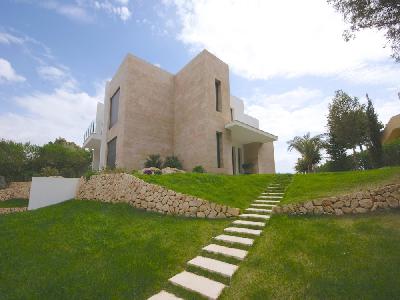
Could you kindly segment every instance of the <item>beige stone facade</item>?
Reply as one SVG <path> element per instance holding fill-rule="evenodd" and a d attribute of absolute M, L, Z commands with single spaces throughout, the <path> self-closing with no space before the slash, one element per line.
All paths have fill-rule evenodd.
<path fill-rule="evenodd" d="M 383 132 L 382 141 L 382 143 L 389 143 L 396 139 L 400 138 L 400 114 L 394 116 L 390 119 Z"/>
<path fill-rule="evenodd" d="M 116 138 L 115 166 L 130 170 L 143 168 L 146 157 L 151 154 L 159 154 L 163 157 L 176 155 L 182 163 L 185 170 L 190 171 L 197 165 L 203 166 L 208 172 L 230 174 L 236 174 L 244 171 L 241 165 L 245 163 L 252 163 L 252 173 L 275 173 L 275 168 L 273 144 L 277 137 L 258 129 L 258 120 L 244 114 L 243 102 L 230 94 L 229 66 L 209 52 L 204 50 L 175 75 L 165 71 L 130 54 L 123 61 L 112 80 L 107 84 L 104 101 L 104 119 L 95 123 L 103 125 L 85 137 L 84 146 L 93 149 L 98 161 L 93 163 L 94 168 L 103 168 L 107 166 L 107 158 L 110 158 L 109 142 Z M 110 99 L 119 89 L 118 121 L 110 128 Z M 221 141 L 218 154 L 217 147 L 217 132 L 220 133 Z"/>
<path fill-rule="evenodd" d="M 4 201 L 6 200 L 19 198 L 24 199 L 29 199 L 30 188 L 31 186 L 31 182 L 11 182 L 8 186 L 8 187 L 4 189 L 0 189 L 0 201 Z"/>

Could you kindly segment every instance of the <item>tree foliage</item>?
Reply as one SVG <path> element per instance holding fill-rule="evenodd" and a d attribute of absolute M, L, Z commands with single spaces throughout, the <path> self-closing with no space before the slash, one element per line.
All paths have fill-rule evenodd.
<path fill-rule="evenodd" d="M 42 146 L 33 145 L 28 143 L 24 144 L 5 140 L 0 140 L 0 174 L 6 177 L 7 181 L 21 181 L 30 180 L 32 176 L 45 176 L 60 175 L 64 177 L 79 177 L 89 168 L 91 161 L 91 153 L 80 147 L 74 143 L 68 142 L 62 137 Z"/>
<path fill-rule="evenodd" d="M 344 37 L 347 41 L 355 37 L 355 33 L 361 30 L 371 28 L 384 32 L 387 39 L 391 44 L 392 52 L 392 57 L 398 62 L 400 62 L 400 4 L 399 0 L 328 0 L 328 3 L 332 4 L 336 10 L 343 14 L 345 20 L 350 24 L 350 28 L 344 32 Z"/>
<path fill-rule="evenodd" d="M 358 145 L 362 151 L 362 146 L 367 142 L 367 120 L 365 112 L 365 106 L 360 103 L 357 97 L 351 97 L 340 89 L 335 94 L 333 101 L 329 106 L 328 125 L 329 136 L 334 140 L 337 145 L 341 145 L 346 149 L 352 149 L 355 150 Z"/>
<path fill-rule="evenodd" d="M 310 136 L 310 133 L 308 133 L 303 136 L 295 136 L 292 140 L 288 141 L 288 150 L 291 151 L 294 149 L 301 154 L 301 158 L 299 158 L 295 167 L 296 171 L 301 173 L 305 172 L 307 173 L 313 171 L 316 165 L 320 162 L 322 158 L 321 153 L 323 146 L 322 135 L 317 135 L 313 137 Z"/>
<path fill-rule="evenodd" d="M 367 123 L 367 130 L 369 141 L 369 151 L 372 162 L 372 166 L 375 168 L 381 167 L 383 162 L 382 163 L 383 156 L 382 143 L 381 141 L 382 135 L 381 131 L 384 127 L 382 123 L 378 120 L 378 116 L 376 112 L 370 99 L 367 94 L 366 96 L 368 101 L 368 104 L 366 109 Z"/>

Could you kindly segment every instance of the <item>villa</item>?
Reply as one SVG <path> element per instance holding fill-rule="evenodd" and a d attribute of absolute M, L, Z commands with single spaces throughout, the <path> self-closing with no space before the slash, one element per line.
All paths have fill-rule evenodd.
<path fill-rule="evenodd" d="M 400 138 L 400 114 L 393 116 L 386 125 L 383 132 L 382 139 L 382 143 L 384 144 L 389 143 L 399 138 Z"/>
<path fill-rule="evenodd" d="M 245 171 L 251 173 L 275 173 L 274 148 L 273 142 L 277 140 L 277 136 L 260 130 L 258 120 L 244 113 L 244 105 L 242 100 L 230 94 L 229 66 L 205 49 L 175 75 L 161 69 L 130 54 L 126 56 L 112 80 L 106 84 L 104 103 L 98 103 L 96 117 L 85 133 L 83 146 L 93 151 L 93 169 L 111 168 L 142 169 L 146 158 L 151 154 L 159 154 L 163 157 L 176 155 L 182 163 L 184 169 L 190 171 L 197 165 L 203 166 L 210 173 L 239 174 Z"/>

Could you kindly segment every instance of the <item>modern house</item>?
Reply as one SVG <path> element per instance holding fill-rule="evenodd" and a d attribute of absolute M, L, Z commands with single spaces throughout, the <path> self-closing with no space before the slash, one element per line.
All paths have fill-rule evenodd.
<path fill-rule="evenodd" d="M 393 116 L 386 125 L 383 132 L 382 141 L 383 144 L 392 142 L 394 140 L 400 138 L 400 114 Z"/>
<path fill-rule="evenodd" d="M 259 120 L 245 114 L 243 101 L 230 94 L 229 66 L 205 49 L 176 74 L 171 74 L 128 53 L 111 81 L 106 84 L 104 104 L 98 103 L 96 118 L 85 133 L 83 147 L 93 149 L 93 168 L 118 167 L 129 169 L 142 169 L 149 154 L 159 154 L 163 157 L 176 155 L 182 163 L 184 169 L 190 171 L 197 165 L 203 166 L 207 172 L 231 174 L 244 173 L 243 165 L 252 173 L 275 173 L 275 167 L 273 142 L 277 140 L 276 136 L 259 129 Z"/>

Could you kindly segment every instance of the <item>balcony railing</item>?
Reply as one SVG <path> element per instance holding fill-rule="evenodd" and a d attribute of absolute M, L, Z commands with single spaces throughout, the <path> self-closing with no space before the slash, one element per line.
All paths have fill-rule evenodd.
<path fill-rule="evenodd" d="M 84 142 L 86 142 L 86 141 L 92 134 L 96 133 L 96 125 L 94 121 L 92 121 L 87 129 L 84 134 Z"/>

